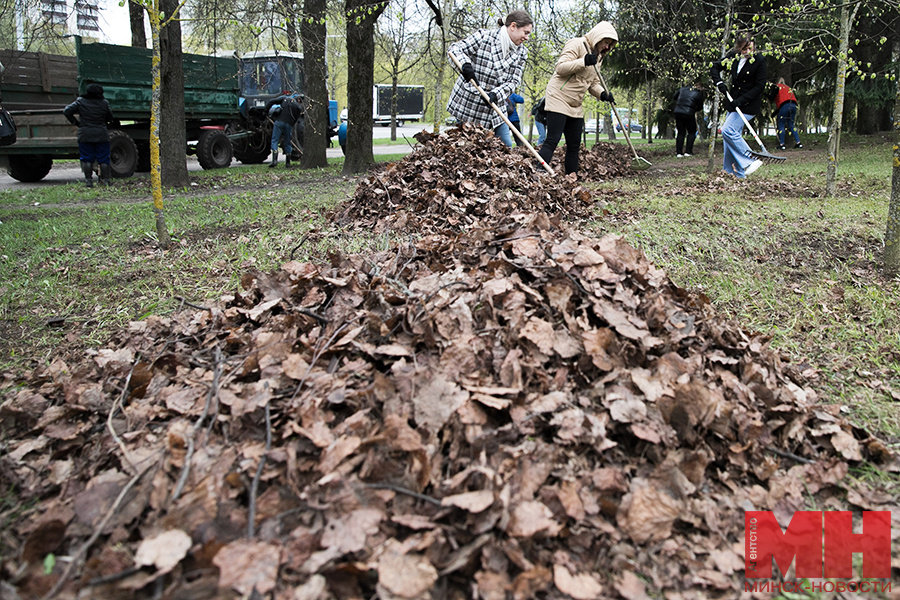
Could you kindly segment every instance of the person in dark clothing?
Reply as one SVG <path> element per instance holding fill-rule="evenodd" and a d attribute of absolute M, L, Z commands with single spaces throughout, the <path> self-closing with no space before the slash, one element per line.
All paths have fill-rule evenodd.
<path fill-rule="evenodd" d="M 278 162 L 278 146 L 280 141 L 285 154 L 285 167 L 290 168 L 292 149 L 292 136 L 295 124 L 302 116 L 303 112 L 298 95 L 285 91 L 282 95 L 270 100 L 266 105 L 267 114 L 273 119 L 274 123 L 271 141 L 271 159 L 270 168 L 274 168 Z"/>
<path fill-rule="evenodd" d="M 802 148 L 798 134 L 794 127 L 796 117 L 798 109 L 797 98 L 791 89 L 785 82 L 784 78 L 779 78 L 778 82 L 774 87 L 769 97 L 774 103 L 776 107 L 777 121 L 777 131 L 779 143 L 779 149 L 785 150 L 786 132 L 789 131 L 793 137 L 795 142 L 795 148 Z"/>
<path fill-rule="evenodd" d="M 694 143 L 697 131 L 696 112 L 702 109 L 705 98 L 705 94 L 698 81 L 692 86 L 685 86 L 676 91 L 673 98 L 675 102 L 673 111 L 676 123 L 676 157 L 692 157 Z"/>
<path fill-rule="evenodd" d="M 100 171 L 100 182 L 104 185 L 111 186 L 110 147 L 110 140 L 107 126 L 115 120 L 109 104 L 103 95 L 104 91 L 101 85 L 94 83 L 87 86 L 85 94 L 64 108 L 63 113 L 69 122 L 78 127 L 77 138 L 82 169 L 87 187 L 93 187 L 93 162 L 98 162 Z M 79 115 L 80 119 L 76 119 L 75 115 Z"/>
<path fill-rule="evenodd" d="M 722 129 L 722 135 L 724 147 L 724 170 L 740 178 L 744 178 L 754 172 L 763 164 L 760 160 L 752 158 L 751 150 L 742 136 L 744 124 L 735 108 L 739 108 L 749 123 L 759 112 L 767 77 L 766 59 L 762 53 L 754 53 L 754 41 L 748 33 L 744 32 L 737 36 L 734 49 L 712 65 L 710 74 L 715 85 L 726 98 L 724 104 L 728 114 Z M 731 87 L 730 92 L 733 102 L 729 101 L 726 94 L 728 88 L 724 82 L 722 74 L 726 69 L 731 74 Z"/>
<path fill-rule="evenodd" d="M 507 100 L 506 106 L 507 108 L 507 115 L 511 124 L 521 133 L 520 118 L 518 114 L 516 104 L 524 103 L 524 97 L 516 93 L 511 93 Z M 511 130 L 509 132 L 509 141 L 501 134 L 501 138 L 509 147 L 511 145 L 514 137 L 516 145 L 523 145 Z"/>
<path fill-rule="evenodd" d="M 546 138 L 546 129 L 545 125 L 546 121 L 545 100 L 543 96 L 539 101 L 535 103 L 531 110 L 531 114 L 534 119 L 534 124 L 538 131 L 538 139 L 535 146 L 541 146 Z"/>

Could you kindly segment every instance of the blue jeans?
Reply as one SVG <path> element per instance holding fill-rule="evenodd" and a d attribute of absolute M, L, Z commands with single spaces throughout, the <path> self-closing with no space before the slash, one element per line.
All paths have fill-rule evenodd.
<path fill-rule="evenodd" d="M 790 131 L 794 139 L 796 144 L 800 143 L 799 135 L 794 128 L 795 119 L 798 109 L 797 105 L 792 102 L 784 102 L 779 109 L 777 117 L 777 126 L 779 145 L 785 145 L 786 131 Z"/>
<path fill-rule="evenodd" d="M 272 135 L 271 146 L 272 153 L 277 153 L 278 146 L 280 141 L 285 154 L 288 155 L 292 153 L 291 142 L 292 131 L 293 127 L 289 124 L 283 121 L 275 121 Z"/>
<path fill-rule="evenodd" d="M 80 161 L 85 162 L 96 162 L 99 164 L 110 164 L 110 142 L 78 142 Z"/>
<path fill-rule="evenodd" d="M 724 149 L 724 170 L 729 173 L 739 178 L 745 178 L 745 169 L 756 160 L 750 156 L 751 149 L 742 136 L 744 125 L 743 121 L 737 112 L 729 112 L 722 128 L 722 134 Z M 745 115 L 748 122 L 752 120 L 755 115 Z"/>
<path fill-rule="evenodd" d="M 495 135 L 500 138 L 503 143 L 508 147 L 512 147 L 513 144 L 512 139 L 512 135 L 510 131 L 509 126 L 504 122 L 496 128 L 494 130 Z"/>
<path fill-rule="evenodd" d="M 536 145 L 541 146 L 546 138 L 546 128 L 544 124 L 535 120 L 535 126 L 538 132 L 539 136 L 537 140 Z"/>

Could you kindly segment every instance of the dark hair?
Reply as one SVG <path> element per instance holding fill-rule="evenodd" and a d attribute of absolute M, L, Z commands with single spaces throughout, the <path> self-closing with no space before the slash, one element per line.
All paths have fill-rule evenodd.
<path fill-rule="evenodd" d="M 88 85 L 86 89 L 85 98 L 96 99 L 103 99 L 104 92 L 103 88 L 100 84 L 94 83 Z"/>
<path fill-rule="evenodd" d="M 740 52 L 745 45 L 753 41 L 753 36 L 749 32 L 743 31 L 737 34 L 735 40 L 734 48 L 736 52 Z"/>
<path fill-rule="evenodd" d="M 498 26 L 508 26 L 515 23 L 517 27 L 521 28 L 534 23 L 530 15 L 525 10 L 517 10 L 508 14 L 505 20 L 498 20 Z"/>

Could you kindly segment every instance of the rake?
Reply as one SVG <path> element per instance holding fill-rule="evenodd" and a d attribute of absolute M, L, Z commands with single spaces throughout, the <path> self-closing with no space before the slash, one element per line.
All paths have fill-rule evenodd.
<path fill-rule="evenodd" d="M 748 148 L 748 155 L 752 158 L 757 158 L 767 163 L 780 163 L 785 161 L 786 157 L 777 156 L 772 154 L 767 151 L 762 141 L 738 106 L 734 105 L 734 109 L 742 119 L 744 124 L 760 147 L 761 151 L 755 151 Z M 730 103 L 734 104 L 734 99 L 726 89 L 725 94 Z"/>

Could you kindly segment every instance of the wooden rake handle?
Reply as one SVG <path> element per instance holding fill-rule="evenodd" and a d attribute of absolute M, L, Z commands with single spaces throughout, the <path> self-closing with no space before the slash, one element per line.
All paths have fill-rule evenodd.
<path fill-rule="evenodd" d="M 550 175 L 556 176 L 555 172 L 540 155 L 530 144 L 520 131 L 511 123 L 505 113 L 497 105 L 492 102 L 487 94 L 473 79 L 468 82 L 474 86 L 481 96 L 493 109 L 509 127 L 511 131 L 540 163 Z M 459 60 L 451 53 L 448 54 L 452 61 L 460 72 L 462 71 L 462 66 Z"/>

